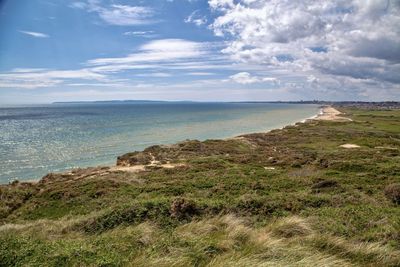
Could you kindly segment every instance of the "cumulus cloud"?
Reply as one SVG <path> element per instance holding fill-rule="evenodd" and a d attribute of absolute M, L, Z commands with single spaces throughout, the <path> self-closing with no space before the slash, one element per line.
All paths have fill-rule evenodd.
<path fill-rule="evenodd" d="M 223 37 L 225 41 L 211 43 L 190 41 L 183 39 L 152 39 L 158 38 L 154 32 L 133 28 L 125 30 L 124 36 L 152 37 L 149 41 L 134 49 L 130 54 L 123 54 L 116 57 L 99 57 L 82 63 L 82 69 L 72 70 L 30 70 L 22 69 L 10 71 L 0 76 L 0 87 L 28 88 L 49 87 L 60 84 L 78 86 L 89 84 L 101 86 L 144 83 L 152 77 L 160 78 L 164 84 L 176 85 L 181 82 L 175 77 L 167 79 L 178 71 L 185 75 L 184 80 L 193 80 L 182 85 L 185 89 L 197 81 L 204 81 L 199 88 L 207 86 L 247 89 L 268 90 L 273 89 L 305 99 L 390 99 L 394 95 L 398 98 L 400 90 L 400 0 L 338 0 L 328 1 L 306 0 L 208 0 L 211 13 L 204 17 L 205 9 L 196 10 L 183 21 L 200 26 L 208 24 L 215 35 Z M 125 26 L 155 23 L 155 8 L 111 0 L 83 0 L 71 2 L 70 7 L 87 11 L 107 24 Z M 45 37 L 35 32 L 29 32 L 34 37 Z M 218 75 L 212 80 L 208 75 Z"/>
<path fill-rule="evenodd" d="M 230 76 L 230 79 L 238 83 L 243 84 L 249 84 L 259 82 L 258 78 L 254 77 L 251 76 L 250 73 L 246 72 L 241 72 L 234 75 Z"/>
<path fill-rule="evenodd" d="M 328 76 L 330 80 L 356 79 L 361 87 L 372 81 L 383 87 L 400 89 L 400 0 L 394 0 L 343 0 L 327 1 L 305 0 L 209 0 L 209 5 L 217 16 L 210 26 L 216 35 L 226 37 L 228 41 L 223 52 L 236 61 L 284 70 L 290 72 L 303 73 L 305 81 L 310 77 L 307 82 L 324 86 Z M 255 78 L 243 73 L 236 78 L 247 83 L 256 82 Z"/>
<path fill-rule="evenodd" d="M 262 78 L 257 76 L 252 76 L 250 73 L 246 72 L 240 72 L 236 74 L 230 76 L 230 79 L 235 82 L 241 84 L 251 84 L 255 83 L 268 82 L 277 83 L 278 81 L 278 79 L 273 77 L 266 77 Z"/>

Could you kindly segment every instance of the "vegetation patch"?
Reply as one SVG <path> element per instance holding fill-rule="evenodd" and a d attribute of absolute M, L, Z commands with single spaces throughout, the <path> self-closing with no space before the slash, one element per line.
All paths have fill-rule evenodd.
<path fill-rule="evenodd" d="M 142 151 L 129 153 L 118 158 L 117 165 L 129 167 L 112 171 L 110 167 L 79 169 L 64 173 L 47 175 L 38 183 L 17 182 L 0 186 L 0 266 L 245 266 L 400 266 L 400 229 L 399 190 L 400 178 L 400 110 L 375 110 L 344 108 L 340 110 L 353 121 L 340 122 L 315 121 L 265 133 L 250 134 L 231 139 L 199 141 L 189 140 L 170 146 L 153 146 Z M 129 168 L 149 163 L 151 167 L 132 172 Z M 360 148 L 350 149 L 340 148 L 341 144 L 358 144 Z M 172 164 L 178 168 L 158 168 L 156 164 Z"/>
<path fill-rule="evenodd" d="M 391 184 L 385 187 L 385 194 L 390 200 L 396 204 L 400 204 L 400 183 L 393 183 L 395 184 Z"/>

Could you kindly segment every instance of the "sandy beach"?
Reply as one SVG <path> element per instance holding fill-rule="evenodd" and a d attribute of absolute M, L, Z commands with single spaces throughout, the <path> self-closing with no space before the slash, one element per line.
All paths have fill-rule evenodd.
<path fill-rule="evenodd" d="M 331 106 L 323 106 L 322 109 L 321 113 L 316 116 L 313 120 L 335 121 L 351 121 L 351 119 L 345 117 L 339 116 L 344 114 Z"/>

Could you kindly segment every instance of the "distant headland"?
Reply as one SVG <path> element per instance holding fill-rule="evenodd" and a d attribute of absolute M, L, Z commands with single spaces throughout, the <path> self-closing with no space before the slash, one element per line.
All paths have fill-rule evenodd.
<path fill-rule="evenodd" d="M 146 103 L 208 103 L 206 102 L 213 103 L 266 103 L 289 104 L 306 104 L 329 105 L 333 105 L 341 107 L 347 107 L 370 108 L 381 108 L 385 109 L 400 108 L 400 101 L 341 101 L 312 100 L 288 101 L 202 101 L 180 100 L 175 101 L 163 100 L 107 100 L 99 101 L 79 101 L 53 102 L 50 104 L 123 104 Z"/>

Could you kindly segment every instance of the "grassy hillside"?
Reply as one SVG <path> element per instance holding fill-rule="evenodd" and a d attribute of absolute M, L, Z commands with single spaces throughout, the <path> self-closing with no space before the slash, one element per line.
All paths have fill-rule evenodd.
<path fill-rule="evenodd" d="M 122 266 L 400 266 L 400 110 L 365 110 L 348 108 L 343 110 L 352 122 L 335 122 L 321 121 L 297 125 L 266 133 L 252 134 L 229 140 L 187 141 L 169 147 L 153 146 L 144 151 L 123 155 L 118 160 L 119 165 L 128 167 L 83 169 L 63 174 L 49 174 L 36 184 L 18 182 L 0 187 L 0 266 Z M 342 144 L 357 144 L 359 148 L 341 148 Z M 147 165 L 136 170 L 132 165 Z"/>

